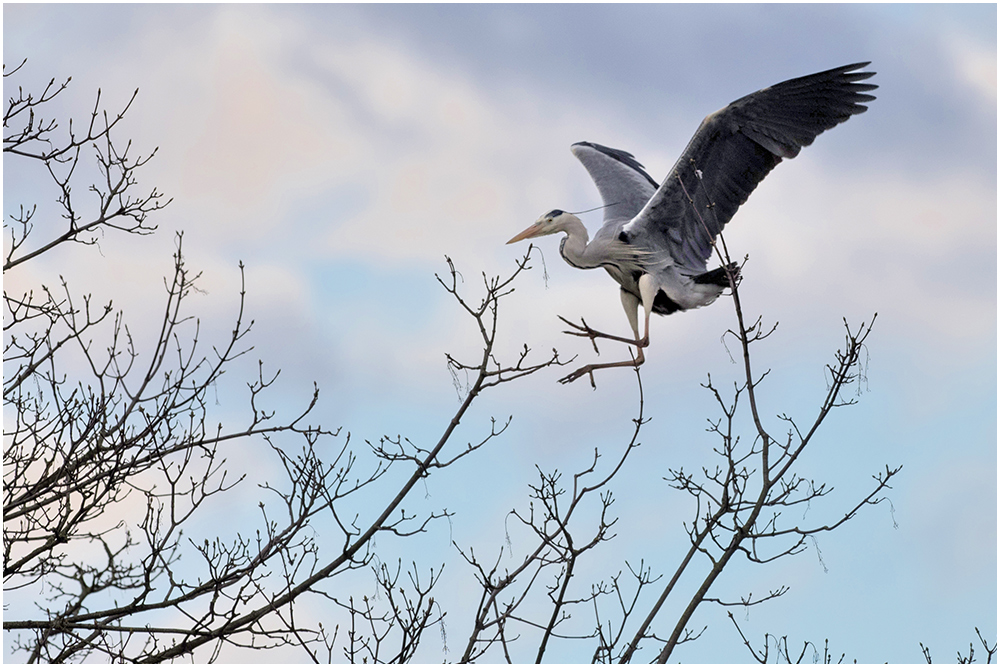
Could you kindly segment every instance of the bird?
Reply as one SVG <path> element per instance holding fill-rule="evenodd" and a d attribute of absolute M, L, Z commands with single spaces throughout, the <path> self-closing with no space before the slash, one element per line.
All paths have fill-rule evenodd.
<path fill-rule="evenodd" d="M 645 359 L 643 351 L 649 344 L 649 322 L 651 314 L 665 315 L 709 305 L 739 278 L 739 267 L 732 263 L 708 271 L 708 261 L 714 251 L 717 236 L 765 176 L 783 160 L 793 158 L 823 132 L 867 110 L 877 85 L 864 82 L 876 73 L 864 70 L 871 62 L 860 62 L 784 81 L 738 99 L 704 119 L 665 179 L 658 184 L 630 152 L 584 141 L 570 147 L 591 176 L 603 202 L 603 224 L 592 240 L 579 216 L 560 209 L 549 210 L 507 244 L 558 233 L 565 233 L 558 250 L 568 265 L 582 269 L 604 268 L 620 286 L 620 298 L 634 336 L 630 338 L 604 333 L 561 319 L 575 329 L 566 333 L 627 343 L 638 350 L 629 360 L 587 365 L 559 380 L 566 384 L 588 374 L 595 390 L 594 369 L 642 365 Z M 644 333 L 640 338 L 639 309 L 644 313 Z"/>

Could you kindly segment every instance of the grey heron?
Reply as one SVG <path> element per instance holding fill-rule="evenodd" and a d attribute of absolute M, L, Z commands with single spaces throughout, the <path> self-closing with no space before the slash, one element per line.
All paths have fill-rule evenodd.
<path fill-rule="evenodd" d="M 589 142 L 573 143 L 571 150 L 589 172 L 604 203 L 604 222 L 591 241 L 586 228 L 578 216 L 559 209 L 550 210 L 508 243 L 563 232 L 560 253 L 569 265 L 582 269 L 603 268 L 621 285 L 621 300 L 633 333 L 633 339 L 606 334 L 567 322 L 578 330 L 567 333 L 595 338 L 606 338 L 636 346 L 637 352 L 631 360 L 584 366 L 561 380 L 564 384 L 589 374 L 593 385 L 594 369 L 639 365 L 644 362 L 643 350 L 649 343 L 649 321 L 651 313 L 666 315 L 711 304 L 739 276 L 736 265 L 706 269 L 719 233 L 763 178 L 783 159 L 795 157 L 804 146 L 810 145 L 819 134 L 868 109 L 863 103 L 876 99 L 867 93 L 878 86 L 862 82 L 876 73 L 862 70 L 869 62 L 844 66 L 779 83 L 741 98 L 705 118 L 666 178 L 659 185 L 631 153 Z M 638 308 L 644 311 L 644 335 L 639 335 Z"/>

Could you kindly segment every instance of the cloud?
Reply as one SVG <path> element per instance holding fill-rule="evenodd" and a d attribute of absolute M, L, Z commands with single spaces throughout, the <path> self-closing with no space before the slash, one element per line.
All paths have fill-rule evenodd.
<path fill-rule="evenodd" d="M 997 55 L 994 31 L 994 44 L 988 44 L 956 26 L 950 26 L 939 37 L 941 51 L 949 61 L 958 81 L 965 85 L 977 98 L 982 110 L 995 115 L 997 102 Z"/>
<path fill-rule="evenodd" d="M 900 319 L 896 324 L 901 330 L 928 329 L 945 338 L 990 335 L 995 323 L 995 256 L 990 250 L 996 246 L 996 193 L 963 174 L 941 174 L 916 179 L 900 173 L 837 170 L 802 155 L 770 177 L 737 216 L 728 232 L 731 248 L 750 253 L 754 270 L 763 271 L 770 288 L 792 302 L 806 304 L 819 298 L 824 307 L 866 303 L 881 311 L 887 307 Z"/>
<path fill-rule="evenodd" d="M 496 248 L 529 221 L 525 205 L 531 195 L 542 191 L 525 176 L 544 173 L 545 159 L 517 168 L 542 128 L 532 114 L 497 103 L 464 78 L 440 71 L 417 55 L 380 42 L 366 41 L 357 44 L 331 43 L 317 57 L 331 75 L 350 84 L 350 91 L 377 128 L 355 124 L 352 130 L 365 136 L 369 147 L 367 158 L 379 166 L 367 172 L 374 178 L 366 187 L 370 195 L 369 205 L 336 225 L 325 242 L 331 257 L 375 256 L 378 261 L 412 260 L 437 261 L 443 253 L 482 255 L 487 247 Z"/>
<path fill-rule="evenodd" d="M 748 30 L 746 21 L 715 22 L 710 42 L 699 31 L 700 8 L 657 8 L 644 41 L 622 47 L 646 9 L 493 8 L 506 21 L 481 49 L 472 26 L 493 25 L 474 9 L 377 7 L 177 7 L 36 9 L 12 6 L 13 17 L 33 16 L 59 39 L 61 64 L 42 77 L 73 67 L 76 114 L 89 108 L 98 85 L 112 102 L 142 85 L 125 132 L 143 152 L 162 146 L 140 178 L 176 198 L 155 220 L 163 231 L 151 239 L 104 239 L 99 250 L 75 248 L 4 279 L 28 285 L 65 272 L 73 285 L 112 295 L 136 330 L 154 335 L 175 228 L 185 228 L 189 268 L 204 271 L 203 294 L 191 295 L 191 311 L 202 316 L 205 344 L 225 340 L 235 313 L 240 258 L 247 262 L 248 316 L 256 319 L 249 376 L 258 356 L 284 370 L 276 401 L 307 399 L 313 379 L 324 389 L 318 418 L 370 437 L 389 430 L 429 439 L 457 402 L 442 356 L 446 350 L 471 361 L 480 354 L 475 326 L 433 279 L 449 253 L 462 273 L 462 291 L 475 304 L 482 290 L 480 272 L 507 273 L 527 246 L 502 245 L 542 212 L 555 207 L 578 210 L 600 203 L 594 186 L 567 148 L 576 140 L 593 140 L 630 150 L 662 178 L 705 112 L 747 91 L 743 77 L 805 56 L 840 64 L 843 51 L 869 44 L 882 86 L 869 112 L 834 130 L 769 176 L 726 230 L 734 254 L 749 254 L 744 304 L 783 326 L 758 352 L 759 367 L 777 369 L 760 391 L 769 405 L 799 407 L 798 387 L 823 388 L 822 367 L 845 314 L 853 322 L 880 312 L 873 344 L 872 393 L 899 397 L 899 404 L 875 416 L 880 432 L 851 431 L 842 439 L 881 458 L 888 444 L 950 396 L 962 404 L 996 386 L 965 388 L 954 383 L 954 368 L 995 360 L 996 201 L 994 145 L 981 139 L 995 128 L 996 86 L 995 46 L 949 33 L 907 31 L 881 14 L 802 9 L 763 12 Z M 629 373 L 599 375 L 597 393 L 584 383 L 557 387 L 557 369 L 519 384 L 516 392 L 499 389 L 463 421 L 461 438 L 475 439 L 490 414 L 518 416 L 494 455 L 506 465 L 468 521 L 501 514 L 522 492 L 533 462 L 568 470 L 591 455 L 580 444 L 599 441 L 606 452 L 630 428 L 636 379 Z M 733 323 L 731 303 L 724 298 L 711 307 L 655 320 L 644 379 L 650 423 L 630 485 L 668 465 L 700 466 L 707 447 L 701 417 L 713 414 L 710 397 L 697 388 L 707 368 L 720 383 L 736 373 L 718 339 Z M 562 263 L 552 237 L 502 305 L 499 355 L 510 360 L 527 341 L 544 357 L 553 346 L 584 364 L 596 358 L 589 343 L 564 336 L 556 313 L 613 332 L 627 332 L 615 284 L 603 271 L 580 272 Z M 938 439 L 915 427 L 903 453 L 944 471 L 937 489 L 960 488 L 960 468 L 942 468 Z M 769 39 L 770 52 L 730 68 L 728 46 L 749 44 L 779 29 L 813 50 Z M 926 556 L 904 587 L 942 565 L 986 562 L 938 549 Z M 976 410 L 980 434 L 955 426 L 954 436 L 992 449 L 996 417 Z M 849 33 L 810 28 L 829 19 L 872 26 Z M 974 477 L 968 500 L 996 495 L 989 477 Z M 664 22 L 691 41 L 654 40 Z M 624 347 L 602 345 L 600 361 L 626 358 Z M 593 38 L 568 44 L 553 27 Z M 593 233 L 601 221 L 597 212 L 584 217 Z M 242 384 L 241 367 L 222 381 Z M 858 467 L 838 454 L 830 465 Z M 974 522 L 961 523 L 958 533 L 980 530 Z M 5 38 L 15 30 L 5 7 Z M 692 51 L 711 43 L 710 58 Z M 950 505 L 926 525 L 947 519 Z M 222 385 L 223 410 L 233 410 Z M 929 484 L 918 478 L 911 495 Z"/>
<path fill-rule="evenodd" d="M 219 7 L 191 25 L 172 13 L 148 17 L 131 47 L 137 59 L 115 64 L 109 75 L 119 81 L 144 80 L 135 123 L 146 145 L 163 145 L 147 177 L 177 199 L 159 219 L 164 228 L 186 227 L 190 266 L 204 270 L 203 286 L 214 294 L 236 294 L 236 259 L 245 258 L 256 318 L 300 322 L 290 336 L 326 337 L 319 332 L 333 327 L 333 341 L 352 351 L 343 361 L 383 359 L 385 372 L 401 372 L 417 381 L 432 367 L 440 367 L 442 350 L 462 345 L 461 317 L 429 275 L 444 269 L 443 254 L 454 256 L 471 287 L 479 271 L 506 272 L 524 247 L 504 248 L 503 242 L 549 207 L 582 208 L 600 202 L 589 178 L 567 149 L 572 141 L 609 135 L 663 177 L 688 130 L 671 129 L 671 147 L 632 130 L 627 106 L 588 112 L 588 105 L 547 104 L 539 82 L 499 90 L 461 67 L 420 50 L 414 41 L 379 39 L 362 16 L 337 23 L 304 21 L 302 15 L 272 9 Z M 892 312 L 900 327 L 928 327 L 947 337 L 987 333 L 991 326 L 988 279 L 996 263 L 978 249 L 995 246 L 995 195 L 961 173 L 937 174 L 916 181 L 903 171 L 865 165 L 864 156 L 840 156 L 838 137 L 870 132 L 881 121 L 873 111 L 834 131 L 767 179 L 726 230 L 733 251 L 751 254 L 746 290 L 757 289 L 768 312 L 866 309 Z M 549 343 L 586 354 L 588 346 L 566 340 L 554 315 L 583 316 L 597 327 L 626 331 L 614 283 L 602 272 L 577 272 L 561 264 L 554 239 L 543 239 L 549 285 L 538 279 L 542 267 L 526 277 L 509 316 L 512 332 L 539 334 Z M 666 345 L 689 346 L 710 316 L 707 309 L 654 322 L 654 335 Z M 953 64 L 956 71 L 980 72 L 983 49 L 969 47 Z M 129 257 L 137 267 L 162 251 L 163 245 L 144 244 Z M 415 316 L 422 302 L 446 325 Z M 329 290 L 312 290 L 316 280 L 336 280 Z M 593 232 L 600 223 L 597 212 L 585 218 Z M 401 284 L 423 285 L 420 292 L 401 290 Z M 511 337 L 512 352 L 527 335 Z"/>

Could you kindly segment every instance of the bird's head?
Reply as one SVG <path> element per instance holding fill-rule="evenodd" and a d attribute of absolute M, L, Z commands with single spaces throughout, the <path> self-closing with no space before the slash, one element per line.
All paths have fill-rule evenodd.
<path fill-rule="evenodd" d="M 580 222 L 579 218 L 572 214 L 558 209 L 555 209 L 543 215 L 532 225 L 511 239 L 507 244 L 511 244 L 526 239 L 549 235 L 562 231 L 566 231 L 566 225 L 572 221 Z"/>

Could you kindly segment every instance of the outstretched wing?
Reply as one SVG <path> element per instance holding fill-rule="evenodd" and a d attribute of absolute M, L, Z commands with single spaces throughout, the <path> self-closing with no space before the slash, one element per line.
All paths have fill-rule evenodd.
<path fill-rule="evenodd" d="M 859 83 L 875 73 L 855 71 L 867 66 L 867 62 L 845 66 L 783 82 L 738 99 L 723 109 L 706 117 L 666 179 L 645 206 L 623 230 L 631 237 L 643 236 L 646 243 L 667 249 L 679 265 L 694 272 L 703 271 L 711 252 L 714 239 L 758 184 L 782 159 L 795 157 L 804 146 L 810 145 L 819 134 L 868 109 L 862 103 L 876 99 L 864 92 L 876 89 L 876 84 Z"/>
<path fill-rule="evenodd" d="M 605 205 L 604 214 L 605 223 L 612 221 L 631 220 L 640 212 L 657 190 L 658 184 L 644 169 L 631 153 L 588 142 L 579 142 L 571 146 L 572 153 L 582 162 L 594 181 Z"/>

